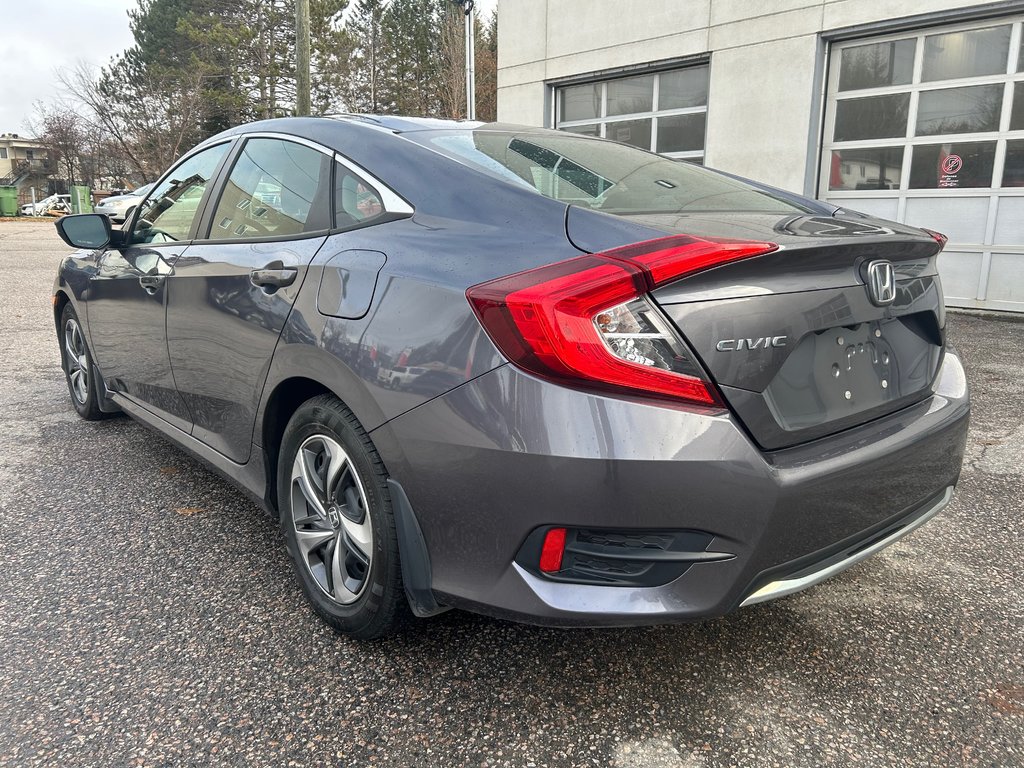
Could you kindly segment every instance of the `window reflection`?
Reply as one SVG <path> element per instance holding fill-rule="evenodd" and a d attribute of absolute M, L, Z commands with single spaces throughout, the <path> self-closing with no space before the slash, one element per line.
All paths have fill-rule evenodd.
<path fill-rule="evenodd" d="M 653 89 L 654 77 L 650 75 L 639 77 L 627 78 L 609 81 L 607 85 L 607 115 L 613 115 L 632 114 L 636 113 L 649 112 L 653 110 Z"/>
<path fill-rule="evenodd" d="M 922 74 L 922 81 L 930 81 L 1006 73 L 1011 27 L 1006 25 L 995 27 L 932 35 L 925 38 L 924 58 Z"/>
<path fill-rule="evenodd" d="M 601 101 L 601 85 L 596 83 L 582 85 L 563 88 L 559 90 L 560 100 L 560 120 L 571 121 L 600 117 Z"/>
<path fill-rule="evenodd" d="M 1012 130 L 1020 130 L 1024 129 L 1024 81 L 1014 84 L 1012 108 L 1009 128 Z"/>
<path fill-rule="evenodd" d="M 705 66 L 667 72 L 660 74 L 658 110 L 663 110 L 703 106 L 707 104 L 708 94 L 708 67 Z"/>
<path fill-rule="evenodd" d="M 1024 187 L 1024 140 L 1012 140 L 1007 142 L 1006 152 L 1001 187 Z"/>
<path fill-rule="evenodd" d="M 703 149 L 706 113 L 702 113 L 659 117 L 658 125 L 657 148 L 659 152 L 679 152 Z"/>
<path fill-rule="evenodd" d="M 834 141 L 846 141 L 885 138 L 903 137 L 906 133 L 910 97 L 909 93 L 840 100 L 837 102 L 834 135 Z"/>
<path fill-rule="evenodd" d="M 674 70 L 616 78 L 594 83 L 559 87 L 556 92 L 557 120 L 555 126 L 558 130 L 592 136 L 600 136 L 647 150 L 657 149 L 660 153 L 689 154 L 689 159 L 699 160 L 705 144 L 705 124 L 708 95 L 709 65 L 703 64 Z"/>
<path fill-rule="evenodd" d="M 211 237 L 218 239 L 254 238 L 297 234 L 329 227 L 324 211 L 318 210 L 312 215 L 318 191 L 322 189 L 322 179 L 329 178 L 329 164 L 325 155 L 311 148 L 291 142 L 275 139 L 249 139 L 232 170 L 222 193 L 214 216 Z"/>
<path fill-rule="evenodd" d="M 132 242 L 148 244 L 179 241 L 188 239 L 208 182 L 230 145 L 224 143 L 197 153 L 179 165 L 153 191 L 143 204 L 133 227 Z"/>
<path fill-rule="evenodd" d="M 904 151 L 902 147 L 890 147 L 888 148 L 867 148 L 836 150 L 832 152 L 829 182 L 829 190 L 836 190 L 899 189 Z"/>
<path fill-rule="evenodd" d="M 1003 86 L 998 84 L 924 91 L 919 95 L 916 136 L 997 131 L 1002 105 Z"/>
<path fill-rule="evenodd" d="M 651 149 L 652 119 L 647 119 L 613 122 L 607 124 L 606 131 L 606 138 L 648 150 Z"/>
<path fill-rule="evenodd" d="M 857 46 L 844 49 L 841 55 L 839 86 L 840 91 L 907 84 L 911 83 L 916 43 L 913 39 L 900 40 Z"/>

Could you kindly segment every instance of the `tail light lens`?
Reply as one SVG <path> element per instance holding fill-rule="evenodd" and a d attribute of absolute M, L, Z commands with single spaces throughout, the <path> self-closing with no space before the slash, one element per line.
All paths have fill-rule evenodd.
<path fill-rule="evenodd" d="M 777 244 L 703 239 L 686 236 L 675 236 L 640 243 L 597 254 L 578 257 L 470 287 L 466 294 L 489 337 L 511 362 L 526 371 L 557 382 L 611 392 L 644 395 L 709 406 L 721 403 L 685 346 L 645 295 L 660 285 L 722 264 L 767 253 L 778 248 Z"/>
<path fill-rule="evenodd" d="M 940 246 L 940 250 L 945 247 L 948 241 L 947 236 L 939 232 L 925 228 L 923 228 L 923 231 L 929 234 Z"/>

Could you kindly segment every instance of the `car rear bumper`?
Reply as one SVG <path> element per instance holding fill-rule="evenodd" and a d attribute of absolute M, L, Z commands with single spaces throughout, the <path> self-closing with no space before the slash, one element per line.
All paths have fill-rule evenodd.
<path fill-rule="evenodd" d="M 772 453 L 761 452 L 728 413 L 700 413 L 575 392 L 528 376 L 508 365 L 492 371 L 385 424 L 372 435 L 391 473 L 403 485 L 422 530 L 430 560 L 433 590 L 441 603 L 527 622 L 560 626 L 654 624 L 713 616 L 813 585 L 885 547 L 934 515 L 947 503 L 960 472 L 969 418 L 969 400 L 963 368 L 953 352 L 946 355 L 933 397 L 886 417 L 811 443 Z M 552 580 L 522 559 L 524 543 L 545 526 L 628 532 L 689 530 L 705 534 L 714 560 L 692 562 L 679 577 L 655 586 L 609 586 Z"/>

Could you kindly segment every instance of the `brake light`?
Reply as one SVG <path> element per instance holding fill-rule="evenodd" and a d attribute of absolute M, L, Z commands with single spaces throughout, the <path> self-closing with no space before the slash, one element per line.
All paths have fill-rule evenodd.
<path fill-rule="evenodd" d="M 768 253 L 779 247 L 770 243 L 702 239 L 683 235 L 643 242 L 592 255 L 586 255 L 479 284 L 467 290 L 467 296 L 489 337 L 511 362 L 526 371 L 562 383 L 618 393 L 639 394 L 709 406 L 721 404 L 711 385 L 702 378 L 699 368 L 682 341 L 644 294 L 663 284 L 722 264 Z"/>
<path fill-rule="evenodd" d="M 940 250 L 945 247 L 948 241 L 948 237 L 941 233 L 936 231 L 925 228 L 922 229 L 931 236 L 940 246 Z"/>

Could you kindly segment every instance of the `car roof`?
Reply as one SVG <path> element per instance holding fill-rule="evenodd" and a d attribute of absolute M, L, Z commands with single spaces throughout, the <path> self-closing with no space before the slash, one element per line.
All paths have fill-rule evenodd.
<path fill-rule="evenodd" d="M 491 130 L 498 131 L 551 133 L 552 130 L 530 126 L 452 119 L 362 114 L 354 113 L 312 117 L 290 117 L 276 118 L 248 123 L 233 127 L 202 142 L 199 146 L 205 146 L 228 137 L 263 132 L 276 132 L 293 135 L 330 144 L 360 135 L 366 135 L 367 131 L 394 135 L 408 133 L 455 130 Z"/>
<path fill-rule="evenodd" d="M 378 115 L 362 113 L 341 113 L 324 116 L 330 119 L 345 121 L 367 123 L 385 128 L 393 132 L 400 133 L 425 130 L 462 129 L 473 129 L 485 126 L 484 122 L 472 120 L 417 117 L 394 115 Z"/>

